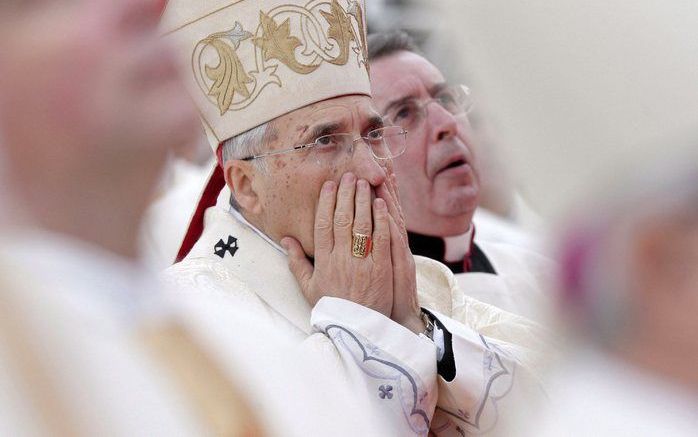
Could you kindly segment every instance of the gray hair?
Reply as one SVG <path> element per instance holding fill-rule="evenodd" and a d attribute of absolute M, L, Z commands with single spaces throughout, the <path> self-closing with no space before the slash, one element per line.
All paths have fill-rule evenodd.
<path fill-rule="evenodd" d="M 404 31 L 400 30 L 395 31 L 371 34 L 368 37 L 368 56 L 370 61 L 374 61 L 400 51 L 406 51 L 418 54 L 423 55 L 417 43 L 414 38 Z"/>
<path fill-rule="evenodd" d="M 222 146 L 223 148 L 222 156 L 224 165 L 227 161 L 242 159 L 247 157 L 261 154 L 265 151 L 270 131 L 270 123 L 267 122 L 235 136 L 225 141 Z M 261 170 L 266 170 L 263 160 L 253 160 L 252 162 Z"/>
<path fill-rule="evenodd" d="M 235 136 L 223 142 L 222 149 L 222 159 L 224 164 L 231 160 L 237 160 L 261 154 L 266 151 L 269 141 L 274 134 L 274 129 L 270 121 Z M 250 161 L 261 173 L 266 173 L 268 170 L 264 159 L 258 159 Z M 231 194 L 230 203 L 233 208 L 239 212 L 240 206 L 235 199 L 233 194 Z"/>

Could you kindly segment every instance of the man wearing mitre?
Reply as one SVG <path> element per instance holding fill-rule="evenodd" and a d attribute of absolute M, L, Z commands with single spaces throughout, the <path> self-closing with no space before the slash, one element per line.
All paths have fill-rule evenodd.
<path fill-rule="evenodd" d="M 454 277 L 444 265 L 410 254 L 391 163 L 405 151 L 407 131 L 385 124 L 371 103 L 363 2 L 355 1 L 201 1 L 172 0 L 163 16 L 164 33 L 176 43 L 182 69 L 190 74 L 190 87 L 218 162 L 196 208 L 175 265 L 165 275 L 182 293 L 240 308 L 288 333 L 312 361 L 331 364 L 325 369 L 355 388 L 356 397 L 366 395 L 365 414 L 389 419 L 396 435 L 448 435 L 493 428 L 515 390 L 529 356 L 521 351 L 538 341 L 536 325 L 455 292 Z M 254 325 L 239 335 L 254 336 Z"/>

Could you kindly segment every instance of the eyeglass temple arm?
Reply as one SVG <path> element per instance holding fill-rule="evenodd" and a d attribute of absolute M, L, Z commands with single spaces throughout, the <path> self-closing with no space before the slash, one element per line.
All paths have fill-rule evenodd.
<path fill-rule="evenodd" d="M 295 146 L 292 148 L 278 151 L 270 152 L 258 155 L 254 155 L 238 159 L 244 161 L 249 161 L 270 156 L 278 155 L 287 153 L 293 151 L 302 149 L 307 148 L 314 145 L 314 144 L 308 144 Z"/>

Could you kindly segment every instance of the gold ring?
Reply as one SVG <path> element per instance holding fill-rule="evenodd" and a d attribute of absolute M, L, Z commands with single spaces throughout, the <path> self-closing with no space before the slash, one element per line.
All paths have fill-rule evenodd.
<path fill-rule="evenodd" d="M 371 236 L 354 232 L 352 236 L 352 256 L 359 258 L 366 258 L 371 250 Z"/>

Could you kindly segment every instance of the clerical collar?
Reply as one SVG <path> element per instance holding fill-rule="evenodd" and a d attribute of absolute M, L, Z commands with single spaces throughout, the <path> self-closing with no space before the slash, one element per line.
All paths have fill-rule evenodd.
<path fill-rule="evenodd" d="M 445 244 L 444 261 L 449 262 L 456 262 L 461 260 L 470 255 L 475 232 L 474 226 L 472 223 L 466 233 L 461 235 L 446 237 L 443 239 Z"/>
<path fill-rule="evenodd" d="M 412 232 L 408 232 L 410 247 L 414 254 L 428 257 L 445 263 L 460 262 L 470 254 L 474 233 L 474 227 L 472 223 L 467 232 L 461 235 L 442 238 L 443 237 L 429 236 Z"/>
<path fill-rule="evenodd" d="M 413 254 L 430 258 L 441 262 L 451 269 L 455 273 L 477 272 L 497 274 L 494 268 L 486 256 L 474 242 L 475 232 L 475 227 L 471 224 L 470 228 L 466 233 L 456 236 L 444 238 L 424 235 L 408 231 L 408 236 L 410 248 Z"/>
<path fill-rule="evenodd" d="M 234 208 L 230 206 L 229 212 L 232 216 L 242 224 L 249 228 L 263 239 L 272 246 L 272 247 L 285 255 L 288 253 L 278 244 L 263 232 L 253 225 L 238 211 Z"/>

